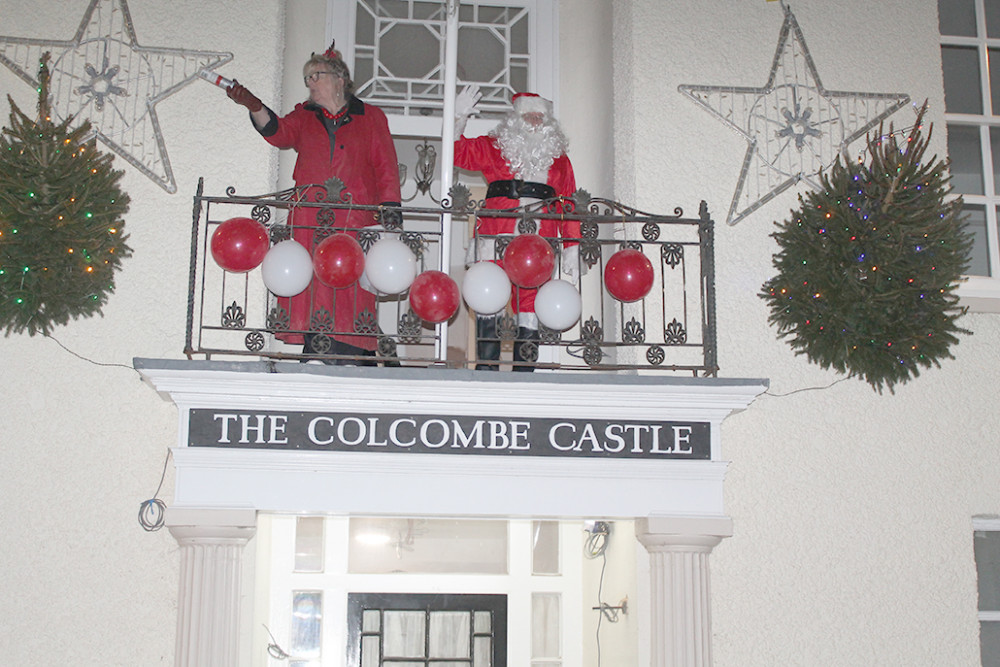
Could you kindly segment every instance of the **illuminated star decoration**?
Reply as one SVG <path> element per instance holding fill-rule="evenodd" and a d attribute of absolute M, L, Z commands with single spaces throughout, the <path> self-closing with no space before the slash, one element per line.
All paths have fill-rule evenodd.
<path fill-rule="evenodd" d="M 212 69 L 233 59 L 230 53 L 139 46 L 126 0 L 91 0 L 75 36 L 69 41 L 46 40 L 0 36 L 0 61 L 32 87 L 38 88 L 38 65 L 44 52 L 51 52 L 51 106 L 55 123 L 74 117 L 74 128 L 88 120 L 93 128 L 87 139 L 95 137 L 168 192 L 176 192 L 176 186 L 156 112 L 156 105 L 197 78 L 201 69 Z"/>
<path fill-rule="evenodd" d="M 719 118 L 748 141 L 748 145 L 738 183 L 727 218 L 727 224 L 735 225 L 785 190 L 800 182 L 819 188 L 815 176 L 833 164 L 839 153 L 847 159 L 847 147 L 911 100 L 907 94 L 827 91 L 823 86 L 799 26 L 790 9 L 784 6 L 785 15 L 768 81 L 763 88 L 680 84 L 678 90 Z"/>

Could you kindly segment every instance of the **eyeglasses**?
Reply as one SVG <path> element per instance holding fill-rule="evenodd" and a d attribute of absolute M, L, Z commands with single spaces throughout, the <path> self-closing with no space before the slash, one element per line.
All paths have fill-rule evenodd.
<path fill-rule="evenodd" d="M 310 81 L 314 82 L 319 80 L 320 75 L 324 74 L 335 75 L 335 72 L 325 71 L 317 71 L 303 77 L 304 82 L 308 87 Z"/>

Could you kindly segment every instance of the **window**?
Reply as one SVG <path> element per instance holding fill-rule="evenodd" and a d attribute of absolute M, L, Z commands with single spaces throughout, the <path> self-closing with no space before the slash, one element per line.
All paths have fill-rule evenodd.
<path fill-rule="evenodd" d="M 387 112 L 394 135 L 433 136 L 440 134 L 444 86 L 445 25 L 449 3 L 426 0 L 330 0 L 330 32 L 351 68 L 358 96 Z M 459 6 L 458 55 L 458 85 L 477 83 L 484 95 L 479 105 L 480 117 L 473 120 L 490 128 L 507 109 L 514 92 L 532 91 L 556 102 L 556 43 L 555 6 L 554 0 L 463 0 Z"/>
<path fill-rule="evenodd" d="M 1000 519 L 974 519 L 974 551 L 978 577 L 978 610 L 980 625 L 981 660 L 984 667 L 995 667 L 1000 665 Z"/>
<path fill-rule="evenodd" d="M 485 667 L 506 667 L 507 595 L 390 594 L 370 593 L 353 593 L 348 595 L 349 654 L 348 667 L 389 667 L 395 665 L 410 667 L 438 666 Z"/>
<path fill-rule="evenodd" d="M 972 305 L 980 305 L 978 297 L 1000 299 L 1000 241 L 998 237 L 998 210 L 1000 206 L 1000 4 L 994 0 L 938 0 L 942 64 L 945 95 L 945 115 L 953 188 L 964 197 L 968 231 L 975 237 L 968 282 L 960 293 L 965 297 L 973 297 Z M 985 308 L 991 310 L 1000 309 L 1000 300 L 996 306 Z"/>

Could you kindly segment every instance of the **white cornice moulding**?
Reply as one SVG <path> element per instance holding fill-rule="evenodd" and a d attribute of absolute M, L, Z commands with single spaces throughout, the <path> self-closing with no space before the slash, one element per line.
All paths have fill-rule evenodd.
<path fill-rule="evenodd" d="M 381 515 L 622 518 L 651 516 L 724 517 L 723 484 L 727 462 L 719 459 L 721 422 L 730 414 L 745 409 L 767 386 L 766 380 L 692 378 L 584 373 L 503 373 L 447 369 L 326 367 L 293 363 L 184 361 L 135 359 L 135 367 L 154 388 L 179 407 L 174 508 L 248 507 L 269 511 Z M 188 411 L 199 408 L 435 415 L 709 422 L 712 460 L 704 461 L 361 452 L 288 451 L 188 447 Z"/>

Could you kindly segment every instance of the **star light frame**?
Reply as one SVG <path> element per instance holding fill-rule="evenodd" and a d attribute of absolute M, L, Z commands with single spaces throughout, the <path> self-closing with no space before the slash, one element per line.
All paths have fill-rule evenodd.
<path fill-rule="evenodd" d="M 33 88 L 39 88 L 37 69 L 43 52 L 51 52 L 51 109 L 57 123 L 73 117 L 73 128 L 88 120 L 93 128 L 85 139 L 96 138 L 169 193 L 177 192 L 177 188 L 157 114 L 156 105 L 196 79 L 201 69 L 211 70 L 234 59 L 232 53 L 157 47 L 139 46 L 126 0 L 91 0 L 74 37 L 69 40 L 53 40 L 0 36 L 0 62 Z"/>
<path fill-rule="evenodd" d="M 678 91 L 717 117 L 748 142 L 738 182 L 726 220 L 728 225 L 735 225 L 786 190 L 801 182 L 818 189 L 817 175 L 834 163 L 838 156 L 850 160 L 847 150 L 851 143 L 864 136 L 884 119 L 910 102 L 910 95 L 902 93 L 828 91 L 823 85 L 798 23 L 790 9 L 783 1 L 784 18 L 768 80 L 763 87 L 680 84 Z"/>

